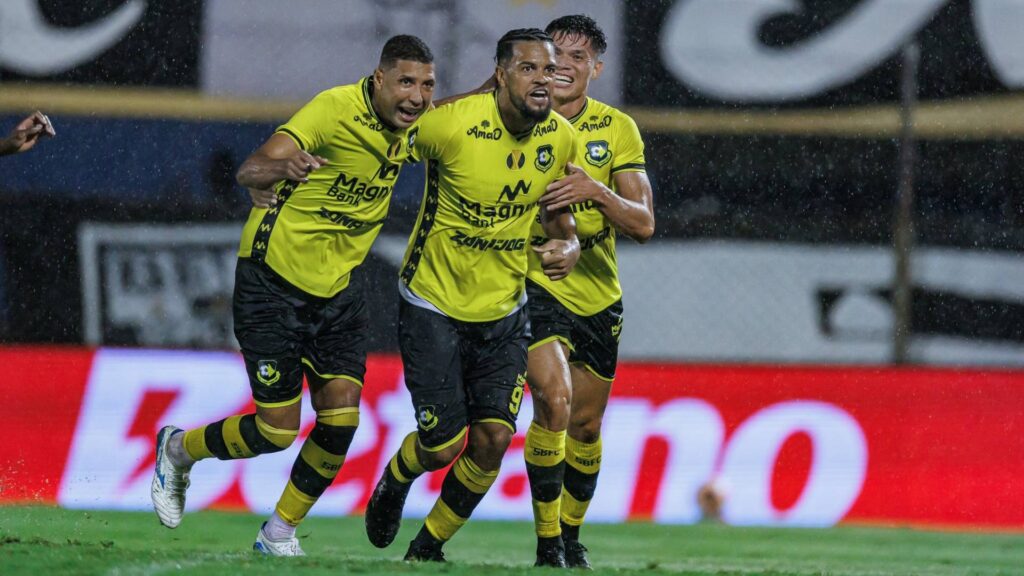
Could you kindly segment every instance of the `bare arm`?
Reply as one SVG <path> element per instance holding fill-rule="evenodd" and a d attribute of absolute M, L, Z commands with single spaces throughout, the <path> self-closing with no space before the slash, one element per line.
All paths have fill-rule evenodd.
<path fill-rule="evenodd" d="M 542 245 L 533 247 L 541 261 L 542 268 L 546 276 L 552 280 L 561 280 L 569 274 L 580 257 L 580 246 L 576 233 L 576 224 L 574 218 L 569 210 L 550 210 L 542 206 L 540 210 L 540 220 L 545 234 L 550 239 Z"/>
<path fill-rule="evenodd" d="M 0 139 L 0 155 L 14 154 L 24 152 L 32 148 L 42 137 L 55 137 L 55 132 L 47 116 L 38 111 L 24 119 L 15 127 L 7 137 Z"/>
<path fill-rule="evenodd" d="M 610 220 L 617 230 L 641 243 L 648 241 L 653 236 L 655 225 L 653 210 L 653 195 L 650 183 L 645 172 L 622 172 L 614 175 L 614 182 L 618 193 L 592 178 L 582 169 L 570 164 L 569 175 L 549 185 L 545 194 L 540 200 L 541 204 L 552 210 L 561 209 L 580 202 L 591 201 Z"/>
<path fill-rule="evenodd" d="M 264 190 L 270 188 L 282 180 L 292 180 L 300 182 L 307 182 L 309 173 L 327 164 L 327 160 L 301 150 L 292 138 L 282 133 L 276 133 L 246 159 L 237 172 L 236 179 L 239 184 L 251 189 Z"/>

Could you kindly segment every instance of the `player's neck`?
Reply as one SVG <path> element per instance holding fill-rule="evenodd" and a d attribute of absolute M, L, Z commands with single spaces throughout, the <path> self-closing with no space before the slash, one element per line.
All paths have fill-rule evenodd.
<path fill-rule="evenodd" d="M 554 106 L 554 110 L 567 119 L 573 118 L 581 112 L 586 104 L 588 96 L 585 92 L 580 96 L 573 100 L 563 102 L 555 101 Z"/>
<path fill-rule="evenodd" d="M 381 113 L 382 105 L 378 102 L 379 96 L 376 92 L 373 82 L 369 80 L 368 85 L 368 90 L 370 97 L 370 102 L 371 110 L 376 117 L 380 122 L 388 131 L 393 132 L 397 131 L 397 128 L 386 121 Z"/>
<path fill-rule="evenodd" d="M 520 135 L 531 131 L 537 122 L 521 113 L 511 101 L 507 92 L 499 89 L 496 95 L 498 107 L 499 115 L 506 129 L 513 135 Z"/>

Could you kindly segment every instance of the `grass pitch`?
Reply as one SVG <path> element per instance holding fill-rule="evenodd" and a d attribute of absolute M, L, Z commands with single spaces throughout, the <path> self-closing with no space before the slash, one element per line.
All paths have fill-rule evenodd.
<path fill-rule="evenodd" d="M 530 523 L 471 521 L 446 547 L 449 564 L 407 564 L 400 561 L 407 544 L 422 522 L 407 519 L 396 542 L 387 550 L 374 549 L 364 537 L 362 517 L 310 518 L 298 530 L 307 557 L 290 559 L 257 557 L 250 550 L 262 518 L 248 514 L 201 512 L 187 515 L 178 530 L 161 528 L 153 513 L 80 511 L 35 507 L 0 507 L 0 575 L 84 574 L 134 575 L 247 573 L 280 576 L 292 574 L 409 574 L 490 575 L 551 573 L 550 569 L 533 569 L 534 540 Z M 928 576 L 963 575 L 1024 575 L 1024 535 L 938 532 L 880 528 L 848 527 L 818 530 L 739 528 L 716 525 L 672 526 L 632 523 L 620 525 L 587 525 L 584 530 L 584 542 L 589 546 L 597 574 L 771 575 Z"/>

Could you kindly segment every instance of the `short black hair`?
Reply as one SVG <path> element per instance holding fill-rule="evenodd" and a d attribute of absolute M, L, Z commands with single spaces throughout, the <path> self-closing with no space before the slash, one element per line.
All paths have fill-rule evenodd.
<path fill-rule="evenodd" d="M 544 30 L 551 36 L 560 35 L 583 37 L 589 39 L 590 45 L 597 55 L 602 55 L 607 50 L 607 42 L 604 32 L 593 18 L 582 14 L 564 16 L 551 21 Z"/>
<path fill-rule="evenodd" d="M 524 28 L 511 30 L 504 34 L 498 41 L 496 50 L 495 61 L 500 65 L 504 65 L 511 57 L 514 44 L 518 42 L 547 42 L 553 44 L 553 40 L 549 34 L 537 28 Z"/>
<path fill-rule="evenodd" d="M 398 60 L 408 60 L 428 64 L 433 63 L 434 57 L 428 46 L 418 37 L 411 35 L 396 35 L 387 40 L 382 50 L 379 63 L 379 67 L 393 67 Z"/>

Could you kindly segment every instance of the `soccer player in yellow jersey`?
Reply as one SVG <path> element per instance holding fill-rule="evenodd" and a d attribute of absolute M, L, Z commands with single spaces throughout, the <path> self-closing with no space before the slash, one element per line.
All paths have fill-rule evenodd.
<path fill-rule="evenodd" d="M 234 322 L 256 406 L 255 413 L 235 416 L 185 432 L 173 426 L 164 427 L 157 436 L 157 461 L 152 488 L 153 503 L 161 523 L 173 529 L 181 521 L 191 466 L 198 460 L 215 457 L 225 461 L 285 450 L 299 434 L 303 376 L 308 380 L 316 422 L 292 468 L 290 478 L 270 519 L 260 528 L 253 550 L 270 555 L 289 556 L 304 555 L 294 531 L 340 470 L 359 421 L 359 403 L 365 366 L 368 313 L 360 293 L 349 285 L 351 272 L 363 261 L 386 216 L 399 169 L 410 153 L 412 135 L 408 130 L 431 104 L 434 82 L 433 56 L 418 37 L 402 35 L 388 39 L 375 72 L 357 83 L 327 90 L 313 98 L 244 162 L 237 175 L 238 183 L 256 189 L 276 188 L 278 199 L 272 208 L 253 208 L 242 233 L 234 290 Z"/>
<path fill-rule="evenodd" d="M 594 20 L 582 14 L 554 19 L 545 29 L 555 41 L 558 68 L 553 87 L 554 109 L 570 121 L 578 137 L 577 166 L 570 167 L 570 175 L 550 185 L 540 202 L 551 210 L 570 208 L 575 216 L 582 254 L 571 276 L 554 283 L 544 274 L 540 259 L 532 259 L 527 279 L 528 307 L 533 337 L 529 350 L 528 378 L 535 409 L 524 451 L 531 488 L 539 546 L 562 535 L 568 567 L 590 567 L 586 549 L 579 541 L 579 530 L 595 489 L 601 461 L 601 425 L 615 373 L 623 312 L 615 249 L 616 234 L 621 233 L 643 244 L 654 232 L 651 186 L 645 172 L 643 143 L 633 120 L 623 112 L 587 96 L 588 86 L 602 71 L 601 56 L 606 47 L 605 36 Z M 532 243 L 543 244 L 547 236 L 539 226 L 534 226 Z"/>
<path fill-rule="evenodd" d="M 497 476 L 502 457 L 512 438 L 524 392 L 529 325 L 524 307 L 529 253 L 537 254 L 543 274 L 554 281 L 566 277 L 580 254 L 572 217 L 567 209 L 547 210 L 538 203 L 547 186 L 563 176 L 578 146 L 571 124 L 551 111 L 551 88 L 555 71 L 554 47 L 550 37 L 539 29 L 512 30 L 499 40 L 496 52 L 496 92 L 470 96 L 427 113 L 415 130 L 415 155 L 428 161 L 428 180 L 417 223 L 411 237 L 400 276 L 400 312 L 399 343 L 419 429 L 407 436 L 385 469 L 366 509 L 368 539 L 379 548 L 390 544 L 397 533 L 406 496 L 412 481 L 427 470 L 437 470 L 455 461 L 444 481 L 440 496 L 405 555 L 406 560 L 443 561 L 442 545 L 466 522 Z M 549 241 L 530 247 L 531 225 L 537 220 Z"/>

